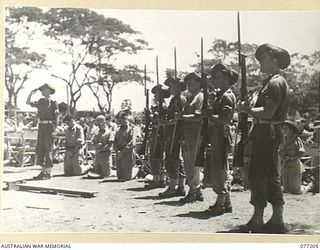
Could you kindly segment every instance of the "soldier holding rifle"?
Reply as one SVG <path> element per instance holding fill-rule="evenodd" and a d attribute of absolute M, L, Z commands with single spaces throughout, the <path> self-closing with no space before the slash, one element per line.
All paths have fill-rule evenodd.
<path fill-rule="evenodd" d="M 185 203 L 189 203 L 197 201 L 203 201 L 203 196 L 200 187 L 200 168 L 196 167 L 195 163 L 198 150 L 201 130 L 202 123 L 201 114 L 204 96 L 201 90 L 201 78 L 195 73 L 189 73 L 184 79 L 191 96 L 187 100 L 187 102 L 182 116 L 183 122 L 183 153 L 184 165 L 186 174 L 186 178 L 189 186 L 189 190 L 188 194 L 184 197 L 180 199 L 180 202 Z"/>
<path fill-rule="evenodd" d="M 235 96 L 231 89 L 231 85 L 237 82 L 239 74 L 220 63 L 213 67 L 211 71 L 212 81 L 217 91 L 215 96 L 210 95 L 209 103 L 213 103 L 208 108 L 209 127 L 208 130 L 208 142 L 211 146 L 210 152 L 206 162 L 206 167 L 211 169 L 204 173 L 209 173 L 210 176 L 206 176 L 213 188 L 213 190 L 217 195 L 216 201 L 214 205 L 209 207 L 205 212 L 213 216 L 216 216 L 232 212 L 232 208 L 230 198 L 231 177 L 229 172 L 228 155 L 230 151 L 231 143 L 231 139 L 230 122 L 233 116 L 236 100 Z"/>
<path fill-rule="evenodd" d="M 163 83 L 168 87 L 172 98 L 167 109 L 167 122 L 165 125 L 165 166 L 167 174 L 169 178 L 169 187 L 163 192 L 159 193 L 159 196 L 165 198 L 179 196 L 185 196 L 185 192 L 184 187 L 185 177 L 183 163 L 180 153 L 181 149 L 182 129 L 182 125 L 181 120 L 174 120 L 176 114 L 181 114 L 182 111 L 186 103 L 186 99 L 183 95 L 182 97 L 180 92 L 186 90 L 186 85 L 178 79 L 169 78 Z M 176 190 L 176 185 L 179 187 Z"/>
<path fill-rule="evenodd" d="M 150 145 L 151 143 L 150 152 L 150 156 L 151 174 L 153 175 L 153 179 L 145 188 L 154 188 L 165 187 L 164 179 L 161 175 L 161 168 L 163 159 L 164 147 L 164 138 L 163 134 L 164 130 L 163 124 L 161 124 L 165 115 L 166 109 L 163 102 L 165 98 L 169 98 L 170 94 L 166 86 L 164 86 L 159 84 L 154 87 L 150 90 L 154 94 L 154 98 L 156 103 L 153 112 L 150 116 L 153 126 L 151 134 Z"/>
<path fill-rule="evenodd" d="M 246 225 L 241 226 L 239 230 L 246 232 L 285 233 L 285 228 L 283 218 L 283 207 L 284 203 L 279 174 L 279 146 L 281 139 L 280 128 L 279 123 L 286 119 L 288 107 L 288 97 L 289 89 L 285 78 L 281 75 L 280 70 L 288 67 L 290 63 L 290 56 L 288 52 L 283 49 L 270 44 L 262 44 L 256 51 L 255 56 L 260 64 L 260 71 L 268 75 L 264 81 L 258 95 L 257 101 L 254 107 L 250 107 L 248 102 L 242 102 L 239 106 L 239 111 L 244 112 L 254 117 L 254 126 L 251 133 L 252 147 L 251 159 L 249 173 L 249 179 L 251 187 L 251 199 L 250 203 L 254 206 L 254 214 Z M 264 225 L 263 218 L 264 209 L 267 205 L 267 201 L 272 204 L 273 212 L 271 219 Z"/>

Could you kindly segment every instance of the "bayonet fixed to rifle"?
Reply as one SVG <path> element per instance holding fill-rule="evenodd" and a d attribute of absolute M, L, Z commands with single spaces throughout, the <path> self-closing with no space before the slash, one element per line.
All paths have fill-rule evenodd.
<path fill-rule="evenodd" d="M 207 146 L 208 123 L 207 111 L 208 95 L 207 78 L 204 72 L 203 60 L 203 38 L 201 38 L 201 83 L 203 91 L 204 96 L 203 101 L 202 111 L 203 121 L 201 132 L 201 143 L 198 152 L 195 165 L 198 167 L 204 167 L 205 165 L 205 157 Z"/>
<path fill-rule="evenodd" d="M 177 79 L 177 63 L 176 52 L 176 48 L 174 48 L 174 75 L 176 82 L 178 85 L 178 90 L 175 96 L 176 104 L 176 114 L 182 114 L 182 110 L 181 95 L 180 83 Z M 170 154 L 172 154 L 174 145 L 177 140 L 174 138 L 176 138 L 177 130 L 178 127 L 181 126 L 182 120 L 176 118 L 175 120 L 173 133 L 172 136 L 170 148 Z"/>
<path fill-rule="evenodd" d="M 155 137 L 152 150 L 153 155 L 155 153 L 158 139 L 158 135 L 160 131 L 162 132 L 160 136 L 163 138 L 163 130 L 164 129 L 160 130 L 160 126 L 161 128 L 164 117 L 164 110 L 163 105 L 164 97 L 162 91 L 163 90 L 159 90 L 157 96 L 158 94 L 158 101 L 157 99 L 158 109 L 158 114 L 156 132 Z M 158 58 L 158 56 L 156 56 L 156 75 L 157 85 L 160 89 L 159 77 Z"/>
<path fill-rule="evenodd" d="M 144 94 L 146 99 L 145 108 L 145 123 L 144 134 L 145 134 L 143 142 L 141 149 L 140 154 L 147 155 L 147 143 L 149 135 L 150 118 L 149 103 L 149 91 L 147 88 L 147 78 L 146 65 L 144 65 Z"/>
<path fill-rule="evenodd" d="M 164 99 L 163 96 L 162 91 L 159 91 L 158 93 L 159 97 L 157 98 L 159 98 L 158 102 L 159 108 L 159 120 L 162 120 L 163 118 L 164 111 L 163 104 Z M 156 56 L 156 72 L 157 86 L 160 87 L 159 78 L 159 73 L 158 60 L 158 56 Z"/>
<path fill-rule="evenodd" d="M 239 122 L 238 126 L 240 134 L 241 135 L 240 140 L 238 144 L 236 144 L 234 156 L 234 160 L 233 165 L 236 167 L 243 167 L 244 163 L 243 164 L 244 152 L 244 147 L 245 141 L 248 136 L 248 114 L 244 113 L 240 112 L 242 113 L 239 113 Z M 241 86 L 240 88 L 241 102 L 245 102 L 247 98 L 247 94 L 246 71 L 246 60 L 245 56 L 241 52 L 241 41 L 240 20 L 240 15 L 238 11 L 237 16 L 238 38 L 238 58 L 239 64 L 241 71 Z"/>

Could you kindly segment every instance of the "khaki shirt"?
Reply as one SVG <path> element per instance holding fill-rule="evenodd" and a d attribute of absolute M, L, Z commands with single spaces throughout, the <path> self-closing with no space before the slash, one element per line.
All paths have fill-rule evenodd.
<path fill-rule="evenodd" d="M 273 101 L 278 106 L 276 111 L 274 115 L 270 120 L 271 121 L 282 121 L 286 119 L 287 117 L 287 113 L 289 102 L 289 88 L 287 83 L 284 77 L 278 74 L 276 74 L 266 79 L 266 80 L 263 87 L 260 91 L 258 95 L 257 103 L 256 103 L 255 107 L 262 107 L 266 105 L 267 98 Z"/>
<path fill-rule="evenodd" d="M 33 107 L 35 107 L 38 109 L 38 113 L 40 120 L 50 120 L 55 121 L 56 118 L 59 112 L 57 102 L 52 100 L 51 99 L 47 100 L 44 98 L 40 98 L 39 100 L 31 103 L 29 104 Z"/>
<path fill-rule="evenodd" d="M 230 123 L 231 119 L 232 119 L 236 102 L 236 98 L 234 94 L 231 89 L 227 89 L 225 92 L 219 93 L 218 94 L 216 99 L 213 103 L 211 107 L 208 107 L 209 111 L 210 114 L 217 115 L 223 120 L 226 122 L 224 123 Z"/>
<path fill-rule="evenodd" d="M 136 137 L 134 134 L 134 129 L 132 125 L 128 125 L 124 127 L 120 127 L 118 131 L 116 133 L 114 143 L 114 149 L 117 151 L 122 151 L 126 149 L 128 150 L 133 149 L 136 143 Z"/>
<path fill-rule="evenodd" d="M 101 143 L 101 146 L 100 146 L 96 148 L 96 152 L 106 151 L 110 151 L 112 146 L 113 145 L 107 145 L 114 141 L 114 134 L 106 125 L 105 128 L 101 130 L 101 128 L 93 137 L 92 143 Z"/>
<path fill-rule="evenodd" d="M 203 92 L 199 91 L 189 98 L 187 100 L 183 114 L 201 114 L 203 104 L 204 96 Z"/>
<path fill-rule="evenodd" d="M 82 146 L 84 143 L 84 135 L 83 128 L 78 124 L 74 123 L 74 125 L 71 129 L 69 126 L 66 130 L 65 135 L 66 144 L 66 148 L 71 148 L 75 146 L 77 142 L 81 142 L 80 143 Z"/>

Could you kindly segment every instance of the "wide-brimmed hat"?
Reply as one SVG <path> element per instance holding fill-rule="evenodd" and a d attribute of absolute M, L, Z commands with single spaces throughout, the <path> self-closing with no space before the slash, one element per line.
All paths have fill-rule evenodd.
<path fill-rule="evenodd" d="M 180 85 L 180 91 L 185 91 L 186 89 L 186 83 L 179 80 L 181 79 L 177 78 L 172 78 L 170 77 L 166 79 L 164 83 L 165 85 L 169 87 L 170 82 L 171 83 L 178 84 Z"/>
<path fill-rule="evenodd" d="M 55 93 L 55 89 L 47 83 L 43 84 L 41 87 L 37 88 L 41 91 L 45 88 L 49 89 L 50 90 L 50 94 L 54 94 Z"/>
<path fill-rule="evenodd" d="M 282 122 L 281 123 L 281 124 L 285 124 L 289 126 L 294 132 L 295 133 L 299 133 L 301 132 L 299 127 L 297 126 L 296 122 L 294 122 L 290 120 L 286 120 Z"/>
<path fill-rule="evenodd" d="M 218 72 L 220 71 L 226 74 L 230 77 L 230 80 L 229 85 L 231 85 L 235 84 L 238 80 L 238 73 L 225 65 L 221 63 L 217 63 L 211 70 L 211 75 L 213 76 Z"/>
<path fill-rule="evenodd" d="M 154 86 L 151 90 L 151 91 L 154 95 L 155 93 L 161 91 L 162 97 L 164 98 L 168 98 L 170 97 L 170 93 L 167 86 L 163 85 L 159 85 L 161 84 Z"/>
<path fill-rule="evenodd" d="M 271 53 L 277 61 L 280 69 L 284 69 L 288 67 L 290 64 L 290 56 L 287 50 L 278 47 L 271 44 L 266 43 L 258 47 L 255 53 L 255 56 L 258 61 L 260 61 L 261 57 L 262 56 L 264 52 Z"/>
<path fill-rule="evenodd" d="M 197 74 L 193 72 L 185 76 L 184 81 L 187 85 L 188 84 L 190 80 L 195 79 L 193 80 L 197 80 L 196 81 L 201 83 L 201 77 Z"/>

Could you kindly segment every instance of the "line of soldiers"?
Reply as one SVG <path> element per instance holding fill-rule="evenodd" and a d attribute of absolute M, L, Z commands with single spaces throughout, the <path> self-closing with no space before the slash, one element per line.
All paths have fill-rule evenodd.
<path fill-rule="evenodd" d="M 200 170 L 197 160 L 202 140 L 206 140 L 206 159 L 204 163 L 204 178 L 205 184 L 211 186 L 217 196 L 215 202 L 205 212 L 210 215 L 215 216 L 233 212 L 230 197 L 231 179 L 228 158 L 232 143 L 230 127 L 237 101 L 231 87 L 238 79 L 238 73 L 220 62 L 211 68 L 211 80 L 208 87 L 212 91 L 205 101 L 202 77 L 195 73 L 188 74 L 183 81 L 172 78 L 167 79 L 164 84 L 156 86 L 151 90 L 158 105 L 152 114 L 153 128 L 151 138 L 150 162 L 151 166 L 151 171 L 154 177 L 154 183 L 149 183 L 150 187 L 163 187 L 161 175 L 161 165 L 163 161 L 169 180 L 169 185 L 159 196 L 165 198 L 183 196 L 180 200 L 181 203 L 190 203 L 204 199 L 201 189 Z M 247 224 L 240 226 L 242 232 L 260 232 L 283 233 L 285 229 L 283 218 L 283 207 L 284 203 L 279 174 L 279 145 L 282 140 L 280 126 L 287 117 L 289 88 L 284 77 L 280 74 L 280 70 L 287 68 L 290 63 L 290 54 L 285 50 L 270 44 L 263 44 L 256 50 L 255 57 L 260 62 L 260 71 L 268 76 L 263 82 L 255 103 L 248 100 L 239 103 L 238 108 L 239 112 L 247 113 L 253 117 L 253 128 L 248 140 L 253 144 L 250 154 L 249 180 L 251 187 L 251 203 L 254 207 L 254 214 Z M 263 221 L 263 212 L 269 201 L 272 205 L 274 211 L 271 218 L 265 225 Z M 208 122 L 208 128 L 205 135 L 201 133 L 204 123 L 204 117 Z M 163 99 L 171 97 L 169 107 L 163 107 Z M 185 191 L 185 179 L 189 189 L 187 195 Z M 202 109 L 205 104 L 207 109 Z M 183 94 L 180 93 L 187 89 Z"/>
<path fill-rule="evenodd" d="M 210 146 L 205 163 L 205 178 L 217 195 L 216 202 L 205 211 L 209 214 L 214 216 L 232 212 L 230 197 L 230 181 L 229 168 L 227 156 L 230 151 L 231 142 L 230 137 L 230 122 L 233 115 L 237 100 L 230 87 L 238 81 L 238 74 L 227 66 L 220 63 L 211 68 L 212 87 L 213 94 L 208 96 L 207 101 L 204 92 L 205 87 L 201 77 L 195 73 L 188 74 L 182 83 L 179 79 L 168 78 L 164 84 L 155 86 L 152 91 L 158 104 L 154 110 L 151 117 L 153 124 L 149 159 L 154 180 L 151 187 L 161 183 L 161 167 L 163 160 L 169 180 L 169 187 L 158 195 L 162 197 L 184 196 L 179 200 L 183 203 L 203 201 L 203 195 L 200 188 L 200 169 L 197 165 L 197 159 L 202 139 Z M 250 137 L 252 148 L 250 155 L 249 179 L 251 192 L 251 203 L 254 207 L 254 213 L 249 222 L 241 227 L 242 232 L 262 232 L 283 233 L 285 230 L 283 218 L 283 207 L 284 203 L 279 174 L 279 145 L 281 141 L 280 124 L 286 119 L 288 104 L 288 97 L 289 89 L 285 78 L 280 74 L 280 70 L 288 67 L 290 63 L 290 54 L 285 50 L 270 44 L 262 44 L 256 51 L 255 56 L 260 64 L 260 71 L 269 76 L 263 82 L 256 101 L 252 106 L 248 101 L 241 102 L 238 106 L 239 112 L 246 113 L 254 117 L 254 124 Z M 44 97 L 37 102 L 30 103 L 31 96 L 36 90 L 32 91 L 28 98 L 27 103 L 38 109 L 40 119 L 37 150 L 38 162 L 42 167 L 41 173 L 35 179 L 49 179 L 52 166 L 49 155 L 52 145 L 52 132 L 54 127 L 57 111 L 56 104 L 48 98 L 55 90 L 44 84 L 40 89 Z M 273 212 L 271 219 L 264 225 L 263 214 L 268 201 L 272 204 Z M 168 107 L 164 107 L 163 100 L 172 96 Z M 207 120 L 208 126 L 206 133 L 201 133 L 202 128 Z M 189 189 L 187 195 L 185 191 L 185 178 Z M 188 89 L 187 96 L 181 95 L 181 91 Z"/>
<path fill-rule="evenodd" d="M 154 182 L 149 183 L 149 187 L 162 187 L 163 185 L 160 175 L 161 165 L 164 157 L 164 163 L 169 182 L 167 189 L 158 195 L 163 198 L 179 196 L 184 196 L 179 200 L 183 203 L 189 203 L 197 201 L 203 201 L 203 195 L 201 190 L 200 167 L 195 165 L 201 138 L 201 131 L 203 120 L 203 110 L 204 94 L 202 90 L 202 84 L 201 77 L 194 73 L 190 73 L 185 77 L 183 82 L 178 79 L 168 78 L 163 85 L 158 85 L 153 88 L 152 92 L 158 105 L 152 115 L 153 127 L 150 155 L 151 172 L 154 177 Z M 236 102 L 236 98 L 231 89 L 232 85 L 238 81 L 238 74 L 234 71 L 223 64 L 217 64 L 211 69 L 211 74 L 213 86 L 209 87 L 216 92 L 210 95 L 209 103 L 211 103 L 207 110 L 207 116 L 209 117 L 208 142 L 211 146 L 207 156 L 206 167 L 210 168 L 210 175 L 206 176 L 207 180 L 211 185 L 214 192 L 218 195 L 215 204 L 209 207 L 207 212 L 214 215 L 222 214 L 226 212 L 232 212 L 232 208 L 230 198 L 230 185 L 231 178 L 229 172 L 228 160 L 227 159 L 231 145 L 231 139 L 230 122 L 232 119 Z M 160 103 L 163 99 L 171 97 L 168 107 L 164 107 L 161 114 L 159 110 Z M 185 179 L 189 187 L 187 196 L 185 190 Z M 188 89 L 187 97 L 180 93 Z"/>

